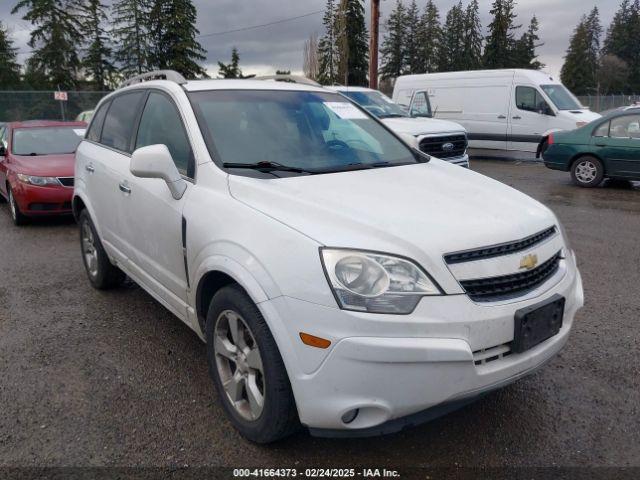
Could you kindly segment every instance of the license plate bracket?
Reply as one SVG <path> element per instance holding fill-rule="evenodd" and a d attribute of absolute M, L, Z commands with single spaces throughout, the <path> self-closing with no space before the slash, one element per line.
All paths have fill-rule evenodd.
<path fill-rule="evenodd" d="M 545 301 L 516 311 L 514 321 L 514 339 L 512 345 L 512 351 L 515 353 L 521 353 L 530 349 L 557 334 L 562 327 L 563 321 L 565 302 L 565 298 L 557 294 Z"/>

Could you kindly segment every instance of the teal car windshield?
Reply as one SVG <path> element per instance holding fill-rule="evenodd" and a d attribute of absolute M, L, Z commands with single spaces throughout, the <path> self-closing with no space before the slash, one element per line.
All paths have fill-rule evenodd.
<path fill-rule="evenodd" d="M 567 89 L 563 85 L 557 84 L 551 84 L 549 85 L 541 85 L 541 87 L 554 104 L 559 110 L 579 110 L 583 108 L 575 96 Z"/>
<path fill-rule="evenodd" d="M 361 106 L 369 112 L 379 118 L 393 118 L 408 117 L 408 113 L 383 94 L 379 92 L 349 91 L 342 91 L 343 94 Z"/>

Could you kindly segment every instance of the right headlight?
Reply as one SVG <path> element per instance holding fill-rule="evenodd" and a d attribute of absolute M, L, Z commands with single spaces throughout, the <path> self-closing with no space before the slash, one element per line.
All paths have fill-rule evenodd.
<path fill-rule="evenodd" d="M 322 248 L 321 257 L 327 278 L 341 309 L 377 313 L 408 314 L 412 312 L 422 297 L 428 295 L 441 295 L 441 290 L 418 265 L 409 260 L 399 257 L 381 253 L 344 249 Z"/>

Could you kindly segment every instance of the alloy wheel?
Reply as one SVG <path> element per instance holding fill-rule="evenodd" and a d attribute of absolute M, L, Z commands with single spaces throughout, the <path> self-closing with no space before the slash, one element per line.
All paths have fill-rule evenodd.
<path fill-rule="evenodd" d="M 254 421 L 260 417 L 264 408 L 265 392 L 264 374 L 261 354 L 252 332 L 240 314 L 231 310 L 225 310 L 217 318 L 214 334 L 214 348 L 217 371 L 225 392 L 229 401 L 237 413 L 245 420 Z"/>
<path fill-rule="evenodd" d="M 85 220 L 82 224 L 82 249 L 85 261 L 86 267 L 90 275 L 93 277 L 97 276 L 98 272 L 98 253 L 95 244 L 94 235 L 89 222 Z"/>
<path fill-rule="evenodd" d="M 575 176 L 580 182 L 585 183 L 590 183 L 596 178 L 597 174 L 597 168 L 595 164 L 589 160 L 582 160 L 576 167 Z"/>

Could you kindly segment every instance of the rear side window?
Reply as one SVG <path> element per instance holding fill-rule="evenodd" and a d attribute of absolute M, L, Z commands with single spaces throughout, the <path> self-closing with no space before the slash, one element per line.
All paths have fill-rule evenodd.
<path fill-rule="evenodd" d="M 100 142 L 100 137 L 104 122 L 107 111 L 111 103 L 112 102 L 108 101 L 103 104 L 98 110 L 94 116 L 90 126 L 87 133 L 86 138 L 91 141 Z"/>
<path fill-rule="evenodd" d="M 131 153 L 132 136 L 135 129 L 135 125 L 139 110 L 140 103 L 146 92 L 142 91 L 138 91 L 130 93 L 124 94 L 115 98 L 111 101 L 111 105 L 107 112 L 102 131 L 101 142 L 104 145 L 124 152 Z"/>
<path fill-rule="evenodd" d="M 615 138 L 633 138 L 637 139 L 640 138 L 640 115 L 630 115 L 613 118 L 611 121 L 610 137 Z"/>
<path fill-rule="evenodd" d="M 193 177 L 191 166 L 193 157 L 191 147 L 178 111 L 175 106 L 168 97 L 160 93 L 153 92 L 149 95 L 140 123 L 135 148 L 158 144 L 166 145 L 172 156 L 177 168 L 182 175 Z"/>

